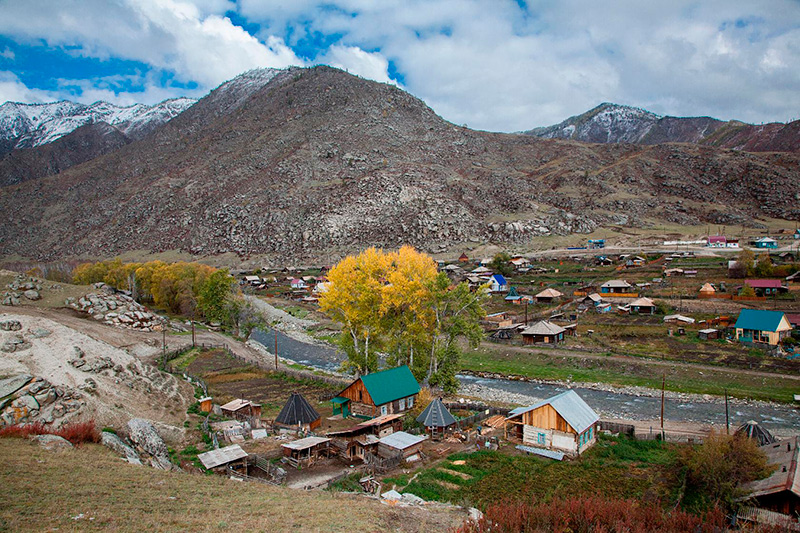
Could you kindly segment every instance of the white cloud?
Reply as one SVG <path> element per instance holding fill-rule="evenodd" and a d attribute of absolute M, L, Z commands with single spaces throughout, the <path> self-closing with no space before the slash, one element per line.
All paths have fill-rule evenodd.
<path fill-rule="evenodd" d="M 15 58 L 15 53 L 10 48 L 6 47 L 1 51 L 0 52 L 0 57 L 2 57 L 7 59 L 14 60 Z"/>
<path fill-rule="evenodd" d="M 58 99 L 57 95 L 51 92 L 28 88 L 14 73 L 6 71 L 0 71 L 0 103 L 6 102 L 39 103 L 53 101 Z"/>
<path fill-rule="evenodd" d="M 316 63 L 324 64 L 343 69 L 353 74 L 380 82 L 397 84 L 390 76 L 388 70 L 389 64 L 387 59 L 378 52 L 367 52 L 358 47 L 333 45 L 324 55 L 316 57 Z"/>

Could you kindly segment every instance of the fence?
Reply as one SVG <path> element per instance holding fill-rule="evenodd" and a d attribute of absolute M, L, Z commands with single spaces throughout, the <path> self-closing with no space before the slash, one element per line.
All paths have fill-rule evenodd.
<path fill-rule="evenodd" d="M 443 404 L 449 409 L 464 409 L 478 412 L 470 416 L 457 420 L 456 426 L 460 429 L 470 426 L 491 416 L 498 415 L 508 416 L 509 410 L 495 407 L 487 406 L 483 404 L 466 402 L 465 403 L 455 402 Z"/>
<path fill-rule="evenodd" d="M 635 438 L 635 426 L 630 424 L 626 424 L 607 421 L 600 420 L 598 424 L 598 429 L 602 431 L 604 430 L 613 433 L 624 434 Z"/>

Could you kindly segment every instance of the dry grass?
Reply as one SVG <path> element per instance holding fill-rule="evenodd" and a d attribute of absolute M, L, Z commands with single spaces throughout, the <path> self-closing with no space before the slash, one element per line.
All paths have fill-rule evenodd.
<path fill-rule="evenodd" d="M 327 492 L 305 492 L 248 483 L 234 482 L 221 477 L 166 472 L 128 465 L 99 445 L 87 445 L 62 452 L 47 451 L 28 441 L 19 439 L 1 439 L 0 445 L 0 531 L 43 531 L 57 528 L 61 531 L 111 530 L 116 531 L 326 531 L 444 531 L 458 526 L 463 519 L 463 514 L 439 509 L 390 508 L 368 499 Z"/>

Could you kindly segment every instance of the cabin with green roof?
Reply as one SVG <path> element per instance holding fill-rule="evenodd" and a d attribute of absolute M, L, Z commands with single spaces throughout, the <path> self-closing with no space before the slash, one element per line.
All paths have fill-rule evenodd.
<path fill-rule="evenodd" d="M 763 343 L 771 345 L 776 345 L 791 334 L 792 326 L 783 312 L 777 311 L 746 309 L 742 309 L 735 325 L 736 333 L 736 339 L 743 342 L 758 343 Z"/>
<path fill-rule="evenodd" d="M 411 409 L 421 388 L 407 365 L 398 367 L 361 376 L 332 399 L 334 407 L 334 415 L 340 413 L 345 417 L 351 414 L 358 416 L 371 418 L 377 416 L 402 413 Z"/>

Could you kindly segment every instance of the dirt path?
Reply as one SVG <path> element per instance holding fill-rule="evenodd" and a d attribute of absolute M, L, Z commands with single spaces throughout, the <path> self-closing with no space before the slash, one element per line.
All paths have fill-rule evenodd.
<path fill-rule="evenodd" d="M 773 378 L 777 376 L 788 379 L 800 381 L 800 375 L 796 375 L 734 368 L 694 363 L 687 363 L 671 360 L 661 360 L 653 358 L 634 356 L 610 355 L 598 355 L 585 351 L 573 349 L 552 349 L 540 350 L 508 345 L 500 345 L 486 341 L 480 345 L 493 351 L 504 350 L 512 352 L 529 354 L 534 353 L 580 359 L 587 359 L 603 361 L 614 361 L 624 363 L 640 363 L 657 366 L 676 367 L 703 370 L 714 372 L 728 372 L 734 374 L 763 378 Z"/>

